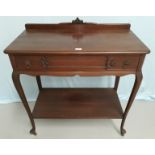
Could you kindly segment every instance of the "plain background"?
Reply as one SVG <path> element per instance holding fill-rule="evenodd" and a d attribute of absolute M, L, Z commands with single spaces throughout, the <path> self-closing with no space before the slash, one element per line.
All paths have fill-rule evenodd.
<path fill-rule="evenodd" d="M 36 15 L 52 16 L 54 15 L 58 16 L 79 15 L 83 16 L 90 15 L 102 16 L 109 15 L 113 16 L 113 15 L 117 16 L 121 15 L 126 16 L 131 15 L 135 16 L 136 15 L 140 16 L 145 15 L 155 15 L 154 6 L 154 0 L 142 0 L 138 1 L 132 0 L 119 0 L 115 1 L 111 0 L 90 0 L 84 0 L 86 1 L 80 0 L 64 0 L 66 1 L 58 0 L 40 0 L 36 1 L 28 0 L 24 1 L 18 0 L 9 1 L 11 0 L 1 0 L 1 7 L 0 11 L 1 15 L 18 15 L 22 16 L 25 15 L 29 16 Z M 154 154 L 154 140 L 109 140 L 82 140 L 84 139 L 78 140 L 34 140 L 31 139 L 27 140 L 0 140 L 1 152 L 4 154 L 21 154 L 21 152 L 24 154 L 29 154 L 31 151 L 31 154 L 37 154 L 39 155 L 45 153 L 49 154 L 49 152 L 57 155 L 62 154 L 72 155 L 73 154 L 77 155 L 82 154 L 88 154 L 92 155 L 97 154 L 101 155 L 106 154 L 112 155 L 115 154 L 124 155 L 124 153 L 129 154 Z M 153 41 L 154 36 L 151 32 L 151 40 Z M 152 26 L 151 24 L 149 28 Z"/>
<path fill-rule="evenodd" d="M 0 63 L 1 61 L 0 70 L 0 103 L 10 103 L 20 101 L 11 79 L 12 68 L 9 59 L 7 55 L 3 53 L 4 49 L 24 30 L 25 23 L 49 23 L 70 22 L 77 17 L 75 16 L 42 16 L 38 17 L 38 16 L 34 17 L 30 16 L 16 17 L 15 16 L 9 17 L 4 17 L 0 16 L 0 36 L 1 34 L 0 41 Z M 151 100 L 155 100 L 155 74 L 153 74 L 155 63 L 155 53 L 153 52 L 155 49 L 155 41 L 154 37 L 155 31 L 155 17 L 140 17 L 132 16 L 122 17 L 114 16 L 116 17 L 108 16 L 81 16 L 80 18 L 86 22 L 109 23 L 131 23 L 131 28 L 134 33 L 150 48 L 151 54 L 147 55 L 145 61 L 143 68 L 143 72 L 144 78 L 136 99 L 140 99 Z M 43 85 L 46 87 L 112 87 L 114 82 L 114 77 L 63 77 L 65 78 L 59 77 L 42 77 Z M 26 95 L 29 101 L 33 101 L 37 98 L 38 90 L 36 83 L 35 77 L 27 76 L 23 75 L 21 79 L 22 79 L 22 83 L 26 93 Z M 118 93 L 121 99 L 128 99 L 130 92 L 134 82 L 134 76 L 126 76 L 121 78 L 121 80 Z"/>

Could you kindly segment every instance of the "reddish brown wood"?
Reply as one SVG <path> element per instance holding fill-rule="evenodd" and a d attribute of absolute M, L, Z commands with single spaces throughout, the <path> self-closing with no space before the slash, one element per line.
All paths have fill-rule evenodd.
<path fill-rule="evenodd" d="M 127 23 L 117 24 L 100 24 L 84 22 L 78 18 L 77 18 L 70 23 L 51 24 L 25 24 L 25 28 L 27 31 L 36 30 L 52 30 L 52 31 L 54 30 L 60 32 L 73 32 L 77 31 L 76 32 L 80 30 L 80 31 L 82 30 L 84 32 L 89 32 L 89 33 L 95 30 L 95 31 L 108 30 L 129 30 L 131 25 Z M 68 25 L 71 28 L 69 29 L 68 30 Z"/>
<path fill-rule="evenodd" d="M 31 128 L 30 133 L 36 135 L 35 123 L 30 109 L 26 98 L 21 84 L 20 79 L 20 74 L 18 74 L 14 71 L 13 70 L 12 76 L 13 82 L 16 89 L 18 93 L 20 98 L 21 98 L 23 104 L 28 115 L 32 126 L 32 130 Z"/>
<path fill-rule="evenodd" d="M 123 137 L 126 132 L 124 128 L 124 124 L 128 113 L 131 107 L 137 93 L 141 83 L 143 76 L 141 71 L 139 72 L 137 72 L 135 76 L 135 82 L 131 93 L 130 97 L 128 101 L 128 103 L 126 107 L 125 112 L 124 112 L 122 121 L 121 126 L 121 134 Z"/>
<path fill-rule="evenodd" d="M 98 70 L 105 69 L 106 67 L 106 57 L 104 56 L 98 56 L 80 55 L 74 56 L 75 55 L 66 56 L 50 56 L 47 55 L 43 56 L 15 56 L 16 69 L 19 70 L 42 70 L 61 71 L 65 71 L 80 70 L 81 67 L 81 70 Z M 31 67 L 27 68 L 27 66 L 26 62 L 29 61 L 31 65 Z"/>
<path fill-rule="evenodd" d="M 126 72 L 131 73 L 131 71 L 136 71 L 139 63 L 140 55 L 131 55 L 127 56 L 122 54 L 120 55 L 115 55 L 117 54 L 113 55 L 85 55 L 73 55 L 65 56 L 59 55 L 61 56 L 56 55 L 50 56 L 51 55 L 41 56 L 29 56 L 25 55 L 21 56 L 21 55 L 14 56 L 14 67 L 15 67 L 17 71 L 33 71 L 35 72 L 40 71 L 44 74 L 45 71 L 52 72 L 71 72 L 70 75 L 74 72 L 76 71 L 81 72 L 81 76 L 87 75 L 88 72 L 94 72 L 94 75 L 92 73 L 91 76 L 93 76 L 97 75 L 95 73 L 103 72 L 105 74 L 109 75 L 111 71 L 122 71 Z"/>
<path fill-rule="evenodd" d="M 94 54 L 98 53 L 105 54 L 125 54 L 130 53 L 134 54 L 149 53 L 149 49 L 135 36 L 129 28 L 131 26 L 127 25 L 110 24 L 109 25 L 95 24 L 54 24 L 50 25 L 44 24 L 40 25 L 32 25 L 34 24 L 27 26 L 26 25 L 27 29 L 31 29 L 31 31 L 25 31 L 10 45 L 5 49 L 5 53 L 12 54 L 56 54 Z M 81 51 L 76 51 L 75 48 L 81 48 Z M 33 28 L 34 26 L 34 30 L 32 30 Z"/>
<path fill-rule="evenodd" d="M 122 54 L 123 55 L 109 55 L 108 58 L 107 64 L 108 62 L 107 69 L 110 70 L 127 70 L 125 69 L 130 70 L 134 70 L 136 69 L 138 65 L 139 59 L 140 56 L 138 55 L 132 55 L 126 56 Z"/>
<path fill-rule="evenodd" d="M 40 93 L 35 106 L 33 113 L 34 118 L 68 118 L 66 119 L 73 118 L 122 118 L 123 114 L 123 113 L 118 97 L 116 93 L 113 89 L 96 89 L 92 88 L 88 89 L 84 88 L 62 88 L 60 89 L 43 89 Z"/>
<path fill-rule="evenodd" d="M 50 71 L 46 70 L 42 71 L 37 70 L 39 71 L 22 70 L 23 71 L 17 71 L 18 73 L 30 75 L 34 76 L 38 75 L 57 76 L 123 76 L 131 74 L 136 74 L 136 70 L 134 71 L 122 70 L 124 71 L 120 70 L 116 70 L 112 71 L 111 70 L 107 72 L 108 71 L 90 71 L 92 70 L 88 71 L 82 71 L 78 70 L 74 71 L 75 70 L 71 71 Z"/>
<path fill-rule="evenodd" d="M 116 76 L 115 81 L 114 90 L 117 91 L 118 90 L 119 80 L 120 82 L 120 77 L 118 76 Z"/>
<path fill-rule="evenodd" d="M 40 76 L 36 76 L 36 78 L 39 90 L 41 91 L 42 89 L 41 77 Z"/>
<path fill-rule="evenodd" d="M 13 69 L 13 80 L 18 93 L 29 116 L 32 127 L 31 133 L 35 134 L 35 124 L 19 79 L 20 74 L 26 74 L 36 76 L 37 82 L 40 92 L 33 114 L 36 118 L 122 118 L 122 110 L 116 93 L 118 87 L 120 76 L 131 74 L 137 75 L 133 89 L 123 116 L 121 127 L 121 133 L 123 136 L 125 132 L 124 125 L 127 115 L 130 109 L 139 87 L 142 79 L 142 75 L 141 70 L 144 60 L 146 54 L 150 51 L 130 29 L 130 24 L 100 24 L 86 23 L 76 18 L 72 23 L 48 24 L 25 24 L 26 30 L 18 37 L 5 49 L 5 53 L 9 54 L 9 56 Z M 114 89 L 43 89 L 41 83 L 40 75 L 65 76 L 72 76 L 76 75 L 85 76 L 96 76 L 111 75 L 116 77 Z"/>
<path fill-rule="evenodd" d="M 79 30 L 86 33 L 95 32 L 95 33 L 100 31 L 107 30 L 123 30 L 127 31 L 130 30 L 130 24 L 103 24 L 87 23 L 82 23 L 78 24 L 72 23 L 62 23 L 58 24 L 27 24 L 25 25 L 26 31 L 38 30 L 51 31 L 65 33 L 67 32 L 74 33 L 78 31 L 79 33 Z M 67 28 L 70 27 L 70 29 Z"/>
<path fill-rule="evenodd" d="M 137 68 L 137 72 L 141 72 L 141 71 L 144 61 L 146 54 L 145 56 L 144 54 L 140 56 L 139 63 Z"/>

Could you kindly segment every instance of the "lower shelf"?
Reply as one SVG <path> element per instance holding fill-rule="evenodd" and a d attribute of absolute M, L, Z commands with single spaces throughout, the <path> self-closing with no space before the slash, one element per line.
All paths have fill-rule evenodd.
<path fill-rule="evenodd" d="M 34 108 L 33 113 L 34 118 L 64 118 L 68 119 L 73 118 L 87 118 L 122 118 L 123 114 L 123 112 L 117 94 L 115 90 L 110 88 L 51 88 L 47 89 L 42 89 L 40 92 Z"/>

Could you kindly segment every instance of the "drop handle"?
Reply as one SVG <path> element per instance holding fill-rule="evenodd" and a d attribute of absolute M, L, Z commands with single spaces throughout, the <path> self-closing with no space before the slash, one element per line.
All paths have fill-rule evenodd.
<path fill-rule="evenodd" d="M 122 68 L 124 68 L 130 65 L 129 61 L 127 60 L 123 62 Z"/>
<path fill-rule="evenodd" d="M 111 68 L 115 66 L 116 64 L 117 63 L 113 60 L 110 60 L 107 64 L 106 68 Z"/>
<path fill-rule="evenodd" d="M 26 68 L 29 69 L 31 68 L 31 62 L 28 60 L 26 60 L 25 63 Z"/>
<path fill-rule="evenodd" d="M 48 61 L 47 57 L 42 57 L 41 59 L 41 63 L 43 68 L 47 68 L 48 66 Z"/>

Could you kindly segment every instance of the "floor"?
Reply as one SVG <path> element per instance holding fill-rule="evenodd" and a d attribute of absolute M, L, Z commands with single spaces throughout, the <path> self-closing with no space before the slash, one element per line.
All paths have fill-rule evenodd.
<path fill-rule="evenodd" d="M 4 104 L 0 104 L 0 121 L 1 125 L 0 130 L 0 138 L 9 139 L 14 139 L 14 138 L 18 139 L 22 138 L 27 139 L 38 139 L 36 138 L 43 139 L 47 138 L 54 139 L 106 139 L 126 139 L 135 138 L 139 139 L 148 138 L 155 138 L 155 102 L 141 101 L 135 101 L 133 106 L 128 116 L 126 121 L 125 128 L 127 131 L 126 135 L 123 137 L 120 135 L 119 130 L 121 120 L 114 120 L 94 119 L 86 120 L 88 119 L 81 120 L 77 119 L 79 120 L 71 119 L 72 120 L 52 119 L 45 120 L 41 119 L 35 119 L 37 131 L 37 136 L 32 135 L 28 134 L 31 127 L 26 113 L 21 103 Z M 33 109 L 34 103 L 30 103 L 30 107 Z M 123 102 L 121 106 L 125 107 L 125 102 Z"/>

